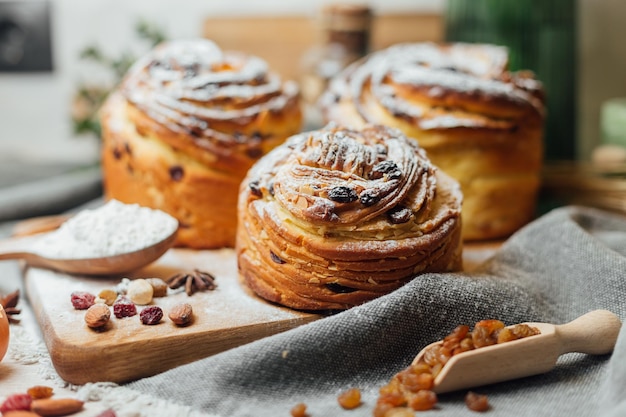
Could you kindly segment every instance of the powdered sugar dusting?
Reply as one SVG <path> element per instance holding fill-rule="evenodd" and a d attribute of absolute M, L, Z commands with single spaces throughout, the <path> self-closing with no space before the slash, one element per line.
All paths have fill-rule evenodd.
<path fill-rule="evenodd" d="M 373 53 L 349 66 L 338 76 L 334 78 L 320 101 L 330 120 L 341 117 L 333 114 L 333 109 L 340 103 L 349 103 L 365 123 L 376 123 L 380 120 L 374 102 L 394 117 L 402 118 L 423 129 L 487 126 L 498 129 L 510 128 L 510 124 L 503 125 L 497 122 L 500 116 L 486 111 L 482 120 L 463 117 L 460 113 L 468 110 L 456 103 L 465 99 L 490 103 L 495 106 L 503 105 L 541 112 L 542 105 L 532 93 L 537 90 L 537 85 L 532 88 L 531 78 L 521 78 L 518 82 L 516 74 L 507 71 L 508 53 L 506 48 L 493 45 L 456 43 L 442 45 L 431 43 L 408 43 L 395 45 Z M 441 119 L 436 111 L 430 111 L 438 106 L 450 110 L 458 109 L 459 113 Z M 403 90 L 409 91 L 419 99 L 407 100 Z"/>

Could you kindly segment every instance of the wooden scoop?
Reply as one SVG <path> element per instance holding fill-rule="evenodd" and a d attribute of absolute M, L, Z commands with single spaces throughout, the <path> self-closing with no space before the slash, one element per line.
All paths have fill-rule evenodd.
<path fill-rule="evenodd" d="M 433 392 L 443 393 L 505 381 L 548 372 L 555 367 L 558 357 L 563 353 L 576 352 L 597 355 L 607 354 L 613 351 L 621 326 L 621 320 L 613 313 L 605 310 L 594 310 L 566 324 L 556 325 L 545 323 L 526 323 L 529 325 L 538 328 L 541 334 L 472 350 L 452 356 L 435 378 Z M 413 364 L 418 363 L 427 349 L 443 342 L 439 341 L 424 348 L 414 359 Z"/>
<path fill-rule="evenodd" d="M 46 233 L 8 238 L 0 241 L 0 260 L 15 259 L 21 259 L 31 266 L 42 267 L 75 274 L 88 275 L 115 275 L 132 271 L 147 265 L 162 256 L 174 243 L 176 236 L 176 230 L 172 234 L 161 240 L 139 250 L 105 257 L 68 259 L 47 258 L 31 250 L 38 239 L 42 239 Z"/>

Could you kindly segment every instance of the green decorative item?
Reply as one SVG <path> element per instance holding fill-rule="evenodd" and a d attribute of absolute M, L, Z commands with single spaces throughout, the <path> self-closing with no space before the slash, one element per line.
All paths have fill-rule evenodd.
<path fill-rule="evenodd" d="M 112 72 L 114 83 L 105 85 L 80 84 L 74 96 L 71 111 L 73 125 L 75 134 L 92 134 L 99 138 L 101 133 L 98 111 L 108 95 L 117 85 L 137 58 L 134 54 L 125 51 L 117 58 L 109 57 L 103 54 L 97 46 L 88 46 L 81 51 L 80 58 L 86 60 L 92 61 Z M 148 41 L 150 48 L 166 39 L 164 35 L 160 29 L 144 21 L 140 21 L 136 27 L 136 33 L 140 39 Z"/>
<path fill-rule="evenodd" d="M 449 42 L 491 43 L 508 47 L 510 52 L 509 69 L 514 70 L 532 70 L 543 83 L 546 95 L 547 114 L 545 132 L 545 157 L 549 160 L 575 159 L 576 153 L 576 80 L 577 76 L 576 61 L 576 27 L 577 13 L 575 0 L 448 0 L 445 12 L 445 38 Z"/>
<path fill-rule="evenodd" d="M 603 103 L 601 109 L 601 125 L 602 143 L 618 145 L 626 147 L 626 99 L 625 97 L 609 99 Z"/>

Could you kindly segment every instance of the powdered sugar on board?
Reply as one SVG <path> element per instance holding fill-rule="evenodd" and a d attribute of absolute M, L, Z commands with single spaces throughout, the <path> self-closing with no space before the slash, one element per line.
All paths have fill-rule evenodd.
<path fill-rule="evenodd" d="M 28 268 L 24 271 L 27 294 L 31 302 L 54 366 L 61 377 L 72 384 L 101 381 L 124 382 L 152 375 L 297 326 L 318 319 L 321 315 L 299 312 L 269 303 L 253 294 L 239 281 L 234 250 L 199 251 L 184 249 L 172 249 L 156 262 L 127 277 L 132 278 L 158 277 L 165 279 L 179 272 L 191 271 L 195 268 L 209 272 L 216 277 L 217 288 L 212 291 L 198 292 L 189 297 L 184 291 L 172 291 L 165 297 L 155 298 L 152 304 L 160 306 L 165 312 L 163 320 L 155 326 L 142 325 L 138 315 L 121 319 L 112 317 L 107 327 L 101 331 L 89 330 L 84 321 L 85 311 L 74 310 L 70 300 L 72 291 L 88 291 L 96 294 L 102 289 L 115 287 L 123 277 L 107 278 L 92 278 L 70 275 L 37 268 Z M 167 311 L 174 305 L 181 302 L 190 302 L 194 311 L 194 319 L 190 326 L 178 327 L 167 318 Z M 138 313 L 144 307 L 138 305 Z"/>

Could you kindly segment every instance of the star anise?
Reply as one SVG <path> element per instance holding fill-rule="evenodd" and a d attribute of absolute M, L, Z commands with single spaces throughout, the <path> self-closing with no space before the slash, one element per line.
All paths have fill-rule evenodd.
<path fill-rule="evenodd" d="M 5 312 L 10 323 L 19 323 L 20 321 L 17 317 L 13 317 L 21 313 L 20 309 L 16 308 L 19 298 L 20 293 L 19 289 L 5 296 L 0 294 L 0 302 Z"/>
<path fill-rule="evenodd" d="M 166 281 L 170 289 L 176 289 L 184 286 L 186 292 L 189 297 L 198 291 L 207 291 L 216 289 L 215 277 L 210 273 L 196 269 L 190 272 L 184 272 L 178 273 L 167 279 Z"/>

